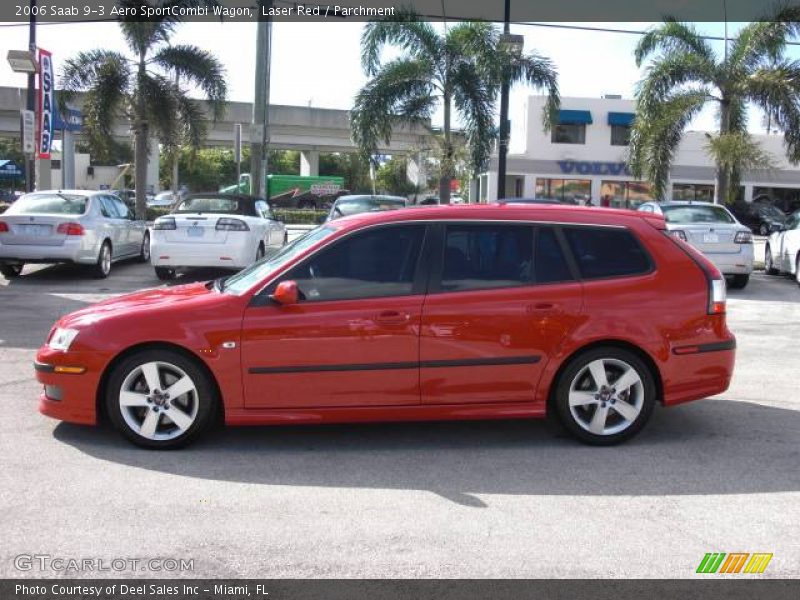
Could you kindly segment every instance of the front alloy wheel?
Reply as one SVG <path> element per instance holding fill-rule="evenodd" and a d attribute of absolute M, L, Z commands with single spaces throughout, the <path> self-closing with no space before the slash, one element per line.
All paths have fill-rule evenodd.
<path fill-rule="evenodd" d="M 204 430 L 208 424 L 216 401 L 212 387 L 203 371 L 191 360 L 180 354 L 167 350 L 152 350 L 136 354 L 116 367 L 111 376 L 106 401 L 107 408 L 112 421 L 125 437 L 136 444 L 147 448 L 168 449 L 180 447 L 187 444 Z"/>
<path fill-rule="evenodd" d="M 646 364 L 636 355 L 626 350 L 608 347 L 595 349 L 580 355 L 571 361 L 560 378 L 556 392 L 555 402 L 562 423 L 574 436 L 586 443 L 597 445 L 610 445 L 624 441 L 635 435 L 644 425 L 652 412 L 656 393 L 653 376 Z"/>

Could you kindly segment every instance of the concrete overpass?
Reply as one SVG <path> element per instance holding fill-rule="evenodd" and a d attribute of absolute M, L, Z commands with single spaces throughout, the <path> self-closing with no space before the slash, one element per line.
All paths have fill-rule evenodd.
<path fill-rule="evenodd" d="M 349 111 L 301 106 L 271 105 L 269 110 L 270 130 L 270 147 L 278 149 L 292 149 L 301 151 L 301 175 L 318 175 L 319 152 L 354 152 L 356 148 L 351 139 Z M 243 142 L 249 142 L 252 113 L 252 103 L 229 102 L 224 117 L 210 126 L 204 145 L 210 147 L 233 146 L 235 123 L 243 123 Z M 435 146 L 434 136 L 428 125 L 420 124 L 408 125 L 402 124 L 395 129 L 390 144 L 381 143 L 378 149 L 380 153 L 393 155 L 416 153 Z M 18 137 L 20 130 L 20 111 L 25 105 L 25 89 L 12 87 L 0 87 L 0 137 Z M 153 144 L 148 171 L 148 185 L 158 190 L 158 165 L 157 144 Z M 131 142 L 130 122 L 121 116 L 113 125 L 114 138 Z M 74 106 L 79 109 L 82 103 L 79 96 Z M 76 137 L 81 140 L 81 134 L 77 132 Z"/>

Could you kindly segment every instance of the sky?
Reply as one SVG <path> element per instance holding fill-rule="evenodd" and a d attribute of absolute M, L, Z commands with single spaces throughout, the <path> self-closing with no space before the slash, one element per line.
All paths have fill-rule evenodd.
<path fill-rule="evenodd" d="M 363 23 L 301 23 L 279 22 L 274 24 L 271 87 L 271 103 L 329 108 L 349 109 L 358 90 L 367 80 L 360 66 L 360 36 Z M 644 73 L 634 64 L 633 51 L 640 36 L 616 33 L 580 31 L 512 24 L 511 32 L 525 36 L 525 52 L 535 51 L 550 58 L 558 69 L 561 95 L 572 97 L 599 97 L 605 94 L 619 94 L 632 99 L 636 83 Z M 219 58 L 227 69 L 229 100 L 252 101 L 254 85 L 255 45 L 256 23 L 225 22 L 221 23 L 185 23 L 178 26 L 173 42 L 199 45 Z M 114 23 L 40 25 L 38 29 L 38 45 L 52 52 L 57 73 L 63 60 L 81 51 L 102 48 L 127 51 Z M 524 152 L 524 135 L 514 135 L 515 124 L 524 122 L 525 98 L 534 91 L 523 86 L 515 86 L 512 90 L 510 104 L 512 127 L 511 152 Z M 10 27 L 0 23 L 0 56 L 5 56 L 9 49 L 27 48 L 27 24 Z M 0 86 L 24 86 L 24 76 L 13 73 L 6 61 L 0 61 Z M 711 130 L 715 125 L 714 110 L 707 110 L 690 125 L 690 129 Z M 580 25 L 624 29 L 645 30 L 651 23 L 580 23 Z M 705 35 L 723 36 L 723 23 L 701 23 L 696 26 Z M 750 123 L 751 131 L 761 132 L 760 116 L 754 109 Z M 800 47 L 790 47 L 789 56 L 800 59 Z M 734 36 L 741 24 L 729 24 L 729 33 Z M 722 53 L 723 43 L 711 42 L 715 50 Z M 441 112 L 433 117 L 434 125 L 441 121 Z"/>

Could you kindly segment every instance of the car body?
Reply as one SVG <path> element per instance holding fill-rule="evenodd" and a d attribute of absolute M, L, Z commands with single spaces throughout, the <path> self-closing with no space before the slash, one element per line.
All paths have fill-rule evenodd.
<path fill-rule="evenodd" d="M 765 246 L 765 271 L 772 275 L 782 273 L 794 275 L 796 281 L 800 286 L 800 211 L 795 211 L 784 224 L 770 235 Z"/>
<path fill-rule="evenodd" d="M 728 209 L 720 205 L 705 202 L 687 201 L 673 201 L 669 202 L 646 202 L 639 206 L 638 211 L 664 216 L 667 228 L 671 233 L 694 246 L 710 259 L 726 277 L 733 288 L 744 288 L 747 284 L 754 265 L 754 253 L 752 233 L 748 227 L 740 223 Z"/>
<path fill-rule="evenodd" d="M 241 269 L 275 251 L 287 243 L 288 237 L 284 224 L 275 219 L 271 208 L 264 199 L 251 196 L 211 192 L 191 195 L 177 204 L 172 212 L 155 220 L 152 233 L 151 261 L 159 278 L 168 279 L 174 277 L 177 269 L 196 267 L 209 267 L 231 269 Z"/>
<path fill-rule="evenodd" d="M 753 203 L 740 202 L 733 205 L 731 211 L 738 221 L 752 230 L 764 236 L 768 235 L 772 230 L 781 227 L 786 221 L 787 215 L 771 203 L 754 201 Z"/>
<path fill-rule="evenodd" d="M 132 212 L 119 197 L 107 191 L 55 190 L 34 192 L 20 198 L 0 218 L 0 264 L 5 277 L 19 276 L 25 263 L 71 263 L 90 266 L 99 278 L 110 274 L 111 264 L 118 260 L 136 257 L 149 260 L 149 235 L 145 222 L 135 219 Z"/>
<path fill-rule="evenodd" d="M 384 195 L 346 195 L 338 198 L 332 205 L 326 220 L 329 221 L 343 217 L 366 212 L 392 210 L 406 207 L 409 201 L 404 197 Z"/>
<path fill-rule="evenodd" d="M 549 197 L 527 197 L 523 198 L 509 198 L 498 200 L 499 203 L 504 204 L 512 203 L 513 204 L 565 204 L 560 199 Z"/>
<path fill-rule="evenodd" d="M 155 208 L 156 207 L 170 207 L 174 204 L 176 200 L 175 195 L 172 191 L 162 191 L 154 196 L 151 201 L 149 198 L 147 201 L 147 206 Z"/>
<path fill-rule="evenodd" d="M 579 207 L 493 204 L 364 213 L 328 222 L 289 244 L 279 253 L 224 280 L 142 291 L 96 304 L 60 318 L 36 356 L 36 377 L 44 386 L 38 409 L 50 417 L 92 425 L 104 413 L 131 442 L 154 449 L 178 446 L 195 439 L 218 413 L 231 425 L 298 424 L 412 420 L 542 418 L 555 411 L 569 431 L 587 443 L 608 444 L 623 441 L 642 428 L 656 403 L 672 406 L 727 390 L 734 366 L 735 338 L 725 325 L 725 280 L 713 264 L 691 246 L 667 234 L 663 217 L 628 211 Z"/>

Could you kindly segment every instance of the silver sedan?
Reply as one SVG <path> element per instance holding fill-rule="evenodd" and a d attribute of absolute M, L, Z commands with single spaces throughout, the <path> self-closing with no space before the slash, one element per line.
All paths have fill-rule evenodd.
<path fill-rule="evenodd" d="M 751 230 L 739 222 L 724 206 L 703 202 L 673 201 L 660 203 L 650 202 L 642 204 L 637 210 L 663 215 L 670 234 L 683 240 L 694 246 L 713 262 L 728 281 L 731 288 L 745 288 L 753 270 L 754 257 L 753 238 Z"/>
<path fill-rule="evenodd" d="M 72 263 L 89 266 L 95 276 L 102 278 L 109 276 L 112 263 L 127 258 L 138 258 L 146 263 L 150 257 L 150 238 L 145 222 L 134 218 L 130 210 L 120 198 L 110 192 L 78 190 L 40 191 L 20 197 L 0 218 L 0 271 L 7 278 L 19 276 L 25 263 Z"/>

